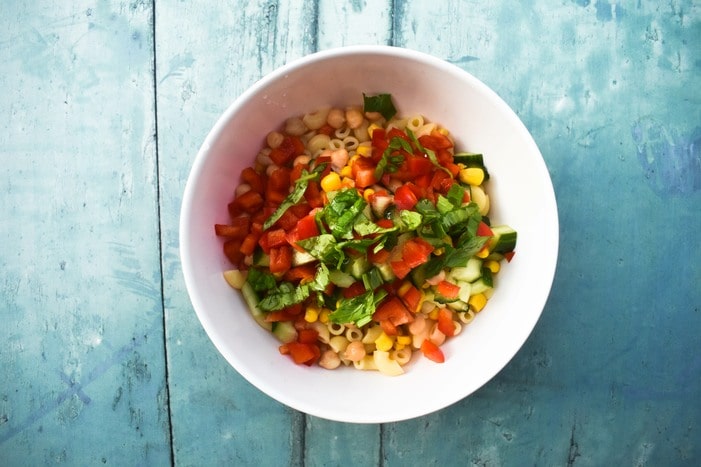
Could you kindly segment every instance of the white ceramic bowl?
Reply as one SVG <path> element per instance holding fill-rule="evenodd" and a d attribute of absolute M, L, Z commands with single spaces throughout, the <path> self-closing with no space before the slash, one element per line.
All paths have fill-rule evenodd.
<path fill-rule="evenodd" d="M 498 95 L 470 74 L 457 67 L 423 53 L 385 46 L 357 46 L 324 51 L 296 60 L 261 79 L 231 104 L 214 126 L 197 154 L 184 194 L 180 224 L 180 251 L 186 285 L 199 320 L 217 349 L 244 378 L 271 397 L 299 411 L 332 420 L 363 423 L 399 421 L 434 412 L 468 396 L 495 376 L 512 358 L 527 339 L 543 310 L 553 281 L 558 251 L 559 231 L 556 202 L 549 174 L 536 144 L 518 117 Z M 214 235 L 213 224 L 228 221 L 227 206 L 242 169 L 251 165 L 268 132 L 278 127 L 286 118 L 331 105 L 340 107 L 362 103 L 362 93 L 391 93 L 400 115 L 420 113 L 450 130 L 459 149 L 484 153 L 491 178 L 487 186 L 492 206 L 490 216 L 493 222 L 509 224 L 519 232 L 515 259 L 499 272 L 496 292 L 483 312 L 460 334 L 443 345 L 446 361 L 440 365 L 423 358 L 416 358 L 403 376 L 393 377 L 347 368 L 332 371 L 296 364 L 278 353 L 278 341 L 252 320 L 241 297 L 222 279 L 222 271 L 230 266 L 222 253 L 222 241 Z"/>

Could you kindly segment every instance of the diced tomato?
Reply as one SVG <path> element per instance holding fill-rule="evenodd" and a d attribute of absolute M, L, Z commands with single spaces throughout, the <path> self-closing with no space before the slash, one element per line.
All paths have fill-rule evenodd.
<path fill-rule="evenodd" d="M 286 234 L 283 229 L 274 229 L 266 231 L 261 237 L 261 239 L 259 242 L 264 250 L 266 249 L 262 242 L 264 241 L 268 249 L 280 247 L 288 244 Z"/>
<path fill-rule="evenodd" d="M 309 204 L 311 208 L 316 208 L 323 207 L 323 203 L 322 192 L 320 188 L 319 182 L 312 180 L 308 182 L 307 188 L 305 192 L 304 197 Z"/>
<path fill-rule="evenodd" d="M 312 344 L 316 343 L 318 338 L 319 334 L 315 329 L 301 329 L 298 334 L 298 342 L 306 344 Z"/>
<path fill-rule="evenodd" d="M 223 246 L 224 253 L 231 263 L 236 265 L 243 259 L 243 255 L 240 250 L 242 242 L 240 239 L 233 239 L 225 242 Z"/>
<path fill-rule="evenodd" d="M 431 182 L 433 174 L 432 172 L 419 176 L 418 177 L 414 179 L 416 185 L 422 189 L 425 190 L 431 186 Z"/>
<path fill-rule="evenodd" d="M 485 222 L 481 221 L 480 220 L 476 233 L 477 236 L 488 237 L 493 237 L 494 235 L 493 231 L 491 229 Z"/>
<path fill-rule="evenodd" d="M 312 264 L 306 264 L 304 265 L 298 266 L 290 268 L 283 276 L 286 281 L 295 282 L 308 281 L 313 279 L 316 273 L 316 265 Z"/>
<path fill-rule="evenodd" d="M 411 270 L 411 267 L 407 265 L 404 261 L 398 260 L 400 261 L 390 261 L 390 265 L 395 275 L 400 279 L 404 279 L 408 275 Z"/>
<path fill-rule="evenodd" d="M 435 362 L 439 363 L 443 363 L 445 361 L 445 357 L 441 349 L 428 339 L 425 339 L 422 344 L 420 348 L 424 356 Z"/>
<path fill-rule="evenodd" d="M 438 170 L 434 172 L 434 173 L 431 185 L 435 191 L 444 194 L 446 194 L 454 182 L 453 178 L 443 170 Z"/>
<path fill-rule="evenodd" d="M 410 184 L 404 184 L 395 190 L 394 199 L 395 203 L 398 209 L 413 209 L 416 204 L 417 204 L 418 200 L 416 196 L 409 185 Z"/>
<path fill-rule="evenodd" d="M 271 173 L 269 177 L 266 189 L 266 202 L 271 203 L 280 204 L 285 198 L 289 192 L 290 182 L 290 169 L 283 167 L 281 167 Z"/>
<path fill-rule="evenodd" d="M 244 193 L 237 197 L 234 201 L 235 205 L 242 211 L 247 213 L 252 214 L 259 210 L 263 205 L 264 201 L 260 193 L 251 190 Z"/>
<path fill-rule="evenodd" d="M 304 217 L 300 219 L 296 227 L 298 234 L 298 239 L 305 239 L 319 235 L 319 231 L 318 226 L 316 220 L 316 214 L 309 214 Z"/>
<path fill-rule="evenodd" d="M 290 182 L 291 184 L 296 182 L 301 176 L 302 175 L 302 171 L 308 168 L 308 164 L 299 164 L 299 163 L 294 165 L 290 173 Z"/>
<path fill-rule="evenodd" d="M 280 228 L 286 231 L 290 231 L 298 224 L 299 218 L 294 214 L 293 210 L 288 208 L 276 222 L 275 226 Z"/>
<path fill-rule="evenodd" d="M 429 174 L 433 171 L 434 167 L 433 163 L 425 157 L 419 156 L 410 157 L 407 161 L 408 169 L 416 177 Z"/>
<path fill-rule="evenodd" d="M 270 266 L 269 266 L 271 273 L 275 274 L 280 273 L 284 273 L 290 269 L 292 260 L 292 248 L 287 245 L 276 248 L 270 248 Z"/>
<path fill-rule="evenodd" d="M 373 320 L 381 323 L 383 321 L 388 321 L 395 326 L 400 326 L 400 325 L 412 322 L 414 319 L 413 315 L 409 312 L 401 300 L 398 297 L 394 296 L 385 301 L 378 307 L 373 315 Z"/>
<path fill-rule="evenodd" d="M 455 325 L 453 319 L 452 312 L 446 308 L 440 308 L 438 315 L 438 320 L 437 324 L 438 330 L 446 336 L 450 337 L 454 336 L 455 332 Z"/>
<path fill-rule="evenodd" d="M 430 135 L 423 135 L 418 138 L 419 141 L 424 148 L 429 149 L 434 151 L 438 151 L 444 149 L 449 149 L 453 147 L 452 142 L 444 135 L 434 130 Z"/>
<path fill-rule="evenodd" d="M 358 281 L 359 282 L 355 282 L 348 287 L 342 290 L 342 295 L 346 298 L 352 298 L 356 296 L 360 295 L 366 291 L 363 283 Z"/>
<path fill-rule="evenodd" d="M 304 202 L 300 202 L 300 203 L 294 205 L 289 208 L 295 215 L 296 216 L 300 219 L 304 217 L 309 214 L 312 208 L 311 207 L 308 203 Z"/>
<path fill-rule="evenodd" d="M 422 295 L 418 288 L 412 285 L 408 286 L 410 287 L 406 287 L 401 296 L 401 299 L 408 309 L 410 311 L 416 313 L 421 305 Z"/>
<path fill-rule="evenodd" d="M 368 248 L 368 260 L 372 263 L 377 265 L 386 263 L 390 255 L 389 251 L 385 249 L 382 249 L 376 252 L 373 251 L 373 247 Z"/>
<path fill-rule="evenodd" d="M 228 225 L 220 224 L 215 224 L 215 234 L 218 236 L 224 236 L 236 239 L 242 239 L 249 233 L 250 227 L 250 216 L 241 216 L 233 219 L 231 221 Z"/>
<path fill-rule="evenodd" d="M 402 255 L 403 261 L 409 269 L 412 269 L 427 262 L 433 249 L 433 247 L 424 240 L 419 238 L 414 238 L 407 241 L 402 248 Z"/>
<path fill-rule="evenodd" d="M 241 178 L 242 182 L 248 184 L 251 188 L 254 191 L 261 194 L 264 193 L 265 187 L 265 176 L 258 173 L 251 167 L 248 167 L 243 170 L 241 174 Z"/>
<path fill-rule="evenodd" d="M 286 310 L 279 310 L 277 311 L 270 312 L 266 314 L 265 319 L 266 322 L 272 322 L 289 321 L 294 320 L 296 316 L 290 313 Z"/>
<path fill-rule="evenodd" d="M 383 218 L 377 220 L 376 223 L 379 227 L 388 229 L 394 227 L 394 222 L 390 219 Z"/>
<path fill-rule="evenodd" d="M 459 295 L 460 287 L 453 283 L 445 280 L 443 280 L 437 284 L 436 288 L 436 292 L 447 299 L 454 300 L 452 299 L 457 299 Z"/>
<path fill-rule="evenodd" d="M 393 325 L 390 321 L 386 320 L 380 322 L 380 325 L 384 333 L 389 336 L 394 336 L 398 335 L 398 331 L 397 327 Z"/>
<path fill-rule="evenodd" d="M 463 195 L 463 199 L 462 201 L 464 205 L 464 203 L 468 203 L 471 201 L 471 197 L 469 191 L 470 190 L 465 190 Z"/>
<path fill-rule="evenodd" d="M 516 252 L 512 251 L 503 254 L 504 258 L 508 261 L 506 262 L 511 262 Z"/>
<path fill-rule="evenodd" d="M 249 256 L 253 254 L 258 243 L 260 235 L 251 231 L 243 240 L 240 248 L 242 255 Z"/>
<path fill-rule="evenodd" d="M 397 128 L 393 127 L 388 131 L 386 135 L 386 139 L 390 142 L 392 138 L 397 137 L 403 139 L 408 142 L 411 142 L 406 132 Z"/>
<path fill-rule="evenodd" d="M 269 156 L 274 163 L 279 166 L 283 166 L 289 163 L 295 156 L 303 153 L 305 148 L 303 143 L 297 136 L 285 136 L 280 145 L 276 148 L 272 149 Z"/>
<path fill-rule="evenodd" d="M 328 136 L 330 136 L 337 130 L 334 128 L 327 123 L 320 127 L 317 131 L 317 133 L 324 134 Z"/>
<path fill-rule="evenodd" d="M 365 188 L 378 182 L 375 176 L 375 165 L 367 158 L 362 157 L 357 159 L 352 166 L 352 174 L 354 178 L 356 187 L 359 188 Z"/>
<path fill-rule="evenodd" d="M 315 358 L 315 353 L 313 349 L 314 345 L 304 343 L 296 342 L 287 343 L 287 347 L 289 354 L 292 358 L 295 363 L 300 364 L 307 363 Z"/>

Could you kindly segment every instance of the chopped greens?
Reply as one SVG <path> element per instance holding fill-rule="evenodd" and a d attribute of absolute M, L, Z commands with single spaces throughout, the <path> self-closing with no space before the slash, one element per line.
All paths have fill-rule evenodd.
<path fill-rule="evenodd" d="M 386 120 L 390 120 L 397 112 L 392 100 L 391 94 L 386 94 L 386 93 L 370 96 L 363 93 L 363 98 L 364 104 L 363 108 L 364 112 L 379 112 Z"/>

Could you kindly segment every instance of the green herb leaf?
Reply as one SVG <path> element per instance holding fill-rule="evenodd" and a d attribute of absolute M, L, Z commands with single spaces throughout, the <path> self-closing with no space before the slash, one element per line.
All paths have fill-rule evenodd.
<path fill-rule="evenodd" d="M 333 236 L 338 239 L 352 239 L 353 235 L 352 228 L 358 215 L 365 209 L 367 203 L 355 189 L 345 189 L 340 191 L 330 200 L 329 204 L 322 209 L 321 214 L 321 218 L 328 226 Z"/>
<path fill-rule="evenodd" d="M 264 231 L 268 229 L 279 220 L 288 209 L 301 201 L 308 186 L 309 181 L 318 178 L 323 168 L 322 166 L 316 167 L 311 173 L 303 169 L 301 177 L 295 182 L 294 190 L 284 199 L 280 205 L 265 222 L 263 226 Z"/>
<path fill-rule="evenodd" d="M 388 295 L 384 289 L 380 289 L 376 292 L 369 290 L 362 294 L 352 298 L 341 300 L 340 304 L 329 316 L 330 321 L 338 324 L 355 323 L 359 328 L 370 322 L 378 304 Z"/>
<path fill-rule="evenodd" d="M 279 286 L 260 301 L 258 305 L 261 310 L 267 312 L 280 310 L 302 302 L 310 296 L 310 290 L 308 286 L 302 286 L 296 287 L 292 284 L 288 282 L 282 282 Z"/>
<path fill-rule="evenodd" d="M 274 289 L 276 288 L 277 282 L 274 276 L 267 272 L 261 270 L 257 268 L 250 268 L 246 277 L 246 281 L 251 284 L 252 288 L 257 292 L 263 292 Z"/>
<path fill-rule="evenodd" d="M 373 96 L 369 96 L 363 93 L 364 107 L 364 112 L 379 112 L 386 120 L 390 120 L 397 112 L 397 111 L 392 101 L 391 94 L 381 94 Z"/>

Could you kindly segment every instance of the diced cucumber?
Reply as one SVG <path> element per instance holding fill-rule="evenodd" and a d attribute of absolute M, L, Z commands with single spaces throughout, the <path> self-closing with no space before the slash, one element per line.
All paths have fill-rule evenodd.
<path fill-rule="evenodd" d="M 371 265 L 366 256 L 359 256 L 350 260 L 346 271 L 354 277 L 359 280 L 363 277 L 361 276 L 370 269 Z"/>
<path fill-rule="evenodd" d="M 462 300 L 458 300 L 447 304 L 448 307 L 456 311 L 461 312 L 467 311 L 469 308 L 468 304 L 464 301 Z"/>
<path fill-rule="evenodd" d="M 335 269 L 331 269 L 329 272 L 329 280 L 334 284 L 339 287 L 346 288 L 353 284 L 357 280 L 349 274 L 339 270 Z"/>
<path fill-rule="evenodd" d="M 282 343 L 288 343 L 296 340 L 298 336 L 297 330 L 296 330 L 292 321 L 281 321 L 273 323 L 272 328 L 272 332 L 278 340 Z"/>
<path fill-rule="evenodd" d="M 381 286 L 384 282 L 379 270 L 375 266 L 369 270 L 363 275 L 363 281 L 366 286 L 366 290 L 374 290 Z"/>
<path fill-rule="evenodd" d="M 458 296 L 460 301 L 467 303 L 471 294 L 472 294 L 472 287 L 470 283 L 464 282 L 458 282 L 457 284 L 460 288 L 459 294 Z"/>
<path fill-rule="evenodd" d="M 385 282 L 389 282 L 393 281 L 396 277 L 391 266 L 388 261 L 376 266 L 380 273 L 380 274 Z"/>
<path fill-rule="evenodd" d="M 484 278 L 480 278 L 476 281 L 471 283 L 471 295 L 475 295 L 479 293 L 485 293 L 492 289 L 492 287 L 485 282 Z"/>
<path fill-rule="evenodd" d="M 243 271 L 236 269 L 232 269 L 223 272 L 223 275 L 227 283 L 233 288 L 240 290 L 245 282 L 246 281 L 247 273 Z"/>
<path fill-rule="evenodd" d="M 467 282 L 473 282 L 482 276 L 482 259 L 472 257 L 468 261 L 466 266 L 452 268 L 449 272 L 449 276 L 456 281 Z"/>
<path fill-rule="evenodd" d="M 245 282 L 241 289 L 243 297 L 248 307 L 250 312 L 254 319 L 260 326 L 269 331 L 272 331 L 272 323 L 265 321 L 266 314 L 258 307 L 259 299 L 249 282 Z"/>
<path fill-rule="evenodd" d="M 426 269 L 425 264 L 417 267 L 411 270 L 410 274 L 410 278 L 412 282 L 417 288 L 421 289 L 425 284 L 427 278 L 425 272 Z"/>
<path fill-rule="evenodd" d="M 372 211 L 377 218 L 381 218 L 385 217 L 386 212 L 388 208 L 392 203 L 392 198 L 389 196 L 375 196 L 371 198 L 371 202 L 370 204 Z"/>
<path fill-rule="evenodd" d="M 491 229 L 494 235 L 493 239 L 490 242 L 490 251 L 494 253 L 505 253 L 514 251 L 517 240 L 517 233 L 514 229 L 507 225 L 500 225 L 496 226 L 492 226 Z"/>
<path fill-rule="evenodd" d="M 302 252 L 296 249 L 293 249 L 292 266 L 298 266 L 312 262 L 316 260 L 316 258 L 307 252 Z"/>
<path fill-rule="evenodd" d="M 270 259 L 269 255 L 265 254 L 261 249 L 257 248 L 253 255 L 253 265 L 260 267 L 269 267 L 270 263 Z"/>
<path fill-rule="evenodd" d="M 492 270 L 487 267 L 482 267 L 481 271 L 482 273 L 482 279 L 486 285 L 490 287 L 494 287 L 493 281 Z"/>

